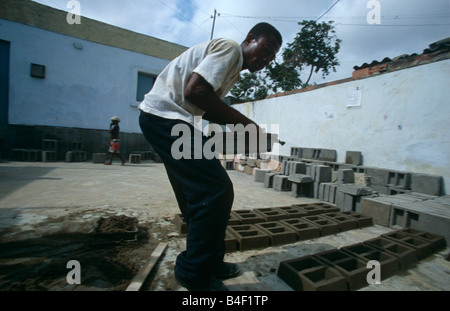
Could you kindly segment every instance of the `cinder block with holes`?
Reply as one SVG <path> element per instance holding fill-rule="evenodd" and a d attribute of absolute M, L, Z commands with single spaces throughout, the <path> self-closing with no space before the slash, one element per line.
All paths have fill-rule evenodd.
<path fill-rule="evenodd" d="M 233 214 L 233 218 L 239 220 L 240 224 L 250 224 L 263 222 L 265 221 L 262 215 L 252 210 L 237 210 L 230 212 Z"/>
<path fill-rule="evenodd" d="M 398 258 L 400 263 L 399 267 L 400 271 L 404 271 L 408 269 L 408 268 L 416 263 L 418 259 L 417 255 L 417 251 L 409 246 L 381 236 L 366 241 L 362 243 L 377 248 L 390 254 Z"/>
<path fill-rule="evenodd" d="M 399 258 L 392 255 L 379 249 L 375 248 L 363 243 L 356 244 L 340 248 L 341 250 L 361 259 L 367 263 L 372 260 L 377 260 L 380 264 L 380 276 L 382 280 L 386 279 L 396 274 L 399 270 Z"/>
<path fill-rule="evenodd" d="M 416 250 L 418 261 L 425 258 L 432 254 L 433 250 L 432 243 L 426 240 L 419 237 L 396 231 L 388 233 L 381 235 L 381 236 L 404 244 Z"/>
<path fill-rule="evenodd" d="M 334 269 L 326 265 L 322 262 L 310 255 L 308 255 L 303 257 L 280 262 L 277 274 L 283 281 L 296 291 L 347 291 L 347 282 L 344 276 Z"/>
<path fill-rule="evenodd" d="M 358 221 L 358 228 L 362 228 L 366 227 L 371 226 L 373 225 L 373 221 L 372 217 L 368 216 L 365 216 L 359 213 L 351 211 L 348 211 L 344 212 L 340 212 L 343 214 L 351 217 Z"/>
<path fill-rule="evenodd" d="M 237 241 L 239 246 L 239 250 L 243 251 L 253 249 L 264 248 L 270 246 L 270 238 L 268 234 L 259 228 L 252 224 L 245 225 L 237 225 L 229 226 L 230 233 L 235 237 Z"/>
<path fill-rule="evenodd" d="M 339 224 L 332 220 L 328 218 L 324 217 L 320 215 L 313 215 L 311 216 L 307 216 L 303 217 L 303 219 L 310 222 L 314 224 L 320 228 L 321 236 L 325 236 L 338 233 L 340 232 L 340 229 Z"/>
<path fill-rule="evenodd" d="M 446 246 L 446 242 L 444 237 L 440 235 L 434 234 L 427 232 L 410 228 L 406 228 L 402 229 L 396 231 L 398 232 L 408 234 L 412 236 L 419 237 L 428 241 L 431 243 L 433 252 L 437 252 L 445 248 Z"/>
<path fill-rule="evenodd" d="M 235 236 L 232 234 L 229 228 L 227 228 L 225 238 L 225 252 L 233 252 L 237 250 L 238 250 L 238 243 Z"/>
<path fill-rule="evenodd" d="M 228 222 L 228 225 L 237 225 L 241 224 L 240 221 L 240 219 L 238 219 L 236 214 L 233 210 L 232 212 L 231 210 Z"/>
<path fill-rule="evenodd" d="M 306 212 L 294 206 L 285 206 L 283 207 L 279 207 L 275 208 L 278 209 L 287 214 L 288 214 L 289 218 L 298 218 L 309 215 Z"/>
<path fill-rule="evenodd" d="M 273 221 L 285 219 L 289 218 L 289 214 L 280 209 L 274 208 L 258 208 L 253 210 L 256 213 L 261 215 L 264 219 L 264 221 Z"/>
<path fill-rule="evenodd" d="M 271 245 L 281 245 L 293 243 L 297 242 L 297 236 L 295 231 L 290 227 L 286 226 L 282 223 L 278 221 L 273 221 L 271 222 L 267 222 L 256 224 L 255 223 L 255 227 L 257 227 L 268 234 L 270 238 Z"/>
<path fill-rule="evenodd" d="M 341 232 L 356 229 L 358 228 L 358 224 L 357 220 L 351 217 L 346 215 L 339 212 L 334 212 L 336 213 L 329 213 L 323 214 L 323 216 L 331 219 L 339 224 L 340 230 Z"/>
<path fill-rule="evenodd" d="M 333 249 L 315 254 L 312 256 L 337 270 L 346 278 L 349 290 L 356 290 L 363 287 L 367 285 L 367 280 L 366 278 L 369 271 L 367 267 L 367 263 L 359 258 L 345 252 L 339 249 Z"/>
<path fill-rule="evenodd" d="M 296 233 L 297 237 L 297 240 L 300 241 L 317 238 L 320 237 L 320 227 L 312 223 L 302 219 L 303 218 L 290 218 L 292 219 L 281 220 L 280 222 L 286 225 L 286 226 L 290 226 Z"/>

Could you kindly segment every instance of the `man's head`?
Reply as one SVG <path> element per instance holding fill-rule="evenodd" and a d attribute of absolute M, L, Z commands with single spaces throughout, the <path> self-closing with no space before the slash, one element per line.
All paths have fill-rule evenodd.
<path fill-rule="evenodd" d="M 241 45 L 244 57 L 243 69 L 247 69 L 251 72 L 255 72 L 260 70 L 267 66 L 275 57 L 279 50 L 282 44 L 282 37 L 278 30 L 268 23 L 259 23 L 250 30 L 245 40 Z"/>

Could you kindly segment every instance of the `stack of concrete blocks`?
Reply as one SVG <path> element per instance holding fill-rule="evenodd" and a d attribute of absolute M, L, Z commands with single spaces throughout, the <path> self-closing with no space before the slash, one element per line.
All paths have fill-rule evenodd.
<path fill-rule="evenodd" d="M 132 164 L 140 164 L 141 162 L 141 154 L 133 154 L 132 152 L 129 156 L 129 163 Z"/>
<path fill-rule="evenodd" d="M 221 155 L 220 154 L 219 159 L 223 167 L 227 170 L 235 170 L 235 156 L 233 155 Z"/>
<path fill-rule="evenodd" d="M 336 194 L 336 204 L 338 208 L 342 211 L 354 211 L 360 213 L 361 211 L 362 199 L 363 197 L 372 195 L 373 192 L 371 188 L 364 186 L 355 184 L 354 171 L 351 169 L 340 169 L 338 172 L 338 176 Z"/>
<path fill-rule="evenodd" d="M 12 149 L 11 152 L 12 152 L 12 156 L 11 157 L 13 161 L 17 161 L 34 162 L 40 161 L 41 157 L 42 150 L 38 149 Z"/>
<path fill-rule="evenodd" d="M 46 139 L 42 139 L 42 161 L 45 162 L 55 162 L 57 159 L 57 140 Z"/>
<path fill-rule="evenodd" d="M 72 141 L 70 150 L 66 154 L 66 162 L 79 162 L 86 161 L 87 158 L 86 153 L 83 149 L 83 143 L 79 141 Z"/>
<path fill-rule="evenodd" d="M 402 228 L 410 228 L 425 231 L 444 236 L 448 244 L 450 244 L 450 207 L 450 196 L 446 195 L 442 196 L 436 196 L 413 192 L 387 196 L 372 197 L 363 199 L 361 213 L 364 215 L 372 217 L 375 224 L 377 224 L 395 229 Z"/>

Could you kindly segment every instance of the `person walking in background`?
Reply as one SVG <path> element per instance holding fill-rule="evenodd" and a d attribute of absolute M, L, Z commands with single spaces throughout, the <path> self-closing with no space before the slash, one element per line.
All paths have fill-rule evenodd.
<path fill-rule="evenodd" d="M 119 141 L 120 128 L 119 126 L 120 118 L 116 116 L 115 116 L 111 118 L 111 122 L 109 130 L 110 136 L 109 148 L 110 158 L 109 162 L 105 163 L 105 165 L 112 165 L 112 160 L 113 162 L 114 155 L 118 155 L 118 156 L 122 161 L 122 166 L 125 165 L 125 160 L 121 154 L 120 153 L 120 139 Z"/>

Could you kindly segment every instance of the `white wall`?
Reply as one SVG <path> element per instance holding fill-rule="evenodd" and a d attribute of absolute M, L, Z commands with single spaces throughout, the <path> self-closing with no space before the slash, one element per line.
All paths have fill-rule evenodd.
<path fill-rule="evenodd" d="M 2 19 L 0 19 L 0 39 L 11 42 L 10 67 L 9 123 L 23 125 L 39 125 L 84 128 L 91 129 L 108 129 L 111 117 L 117 115 L 121 117 L 121 131 L 132 133 L 139 133 L 137 102 L 135 101 L 138 70 L 158 75 L 170 61 L 138 53 L 91 42 Z M 46 65 L 46 79 L 38 79 L 30 77 L 30 63 Z M 82 45 L 83 50 L 75 49 L 74 43 Z"/>
<path fill-rule="evenodd" d="M 335 149 L 338 154 L 338 162 L 345 162 L 345 151 L 361 151 L 364 158 L 364 165 L 412 172 L 443 175 L 446 193 L 450 193 L 450 99 L 449 94 L 450 60 L 447 60 L 385 74 L 378 76 L 330 86 L 311 91 L 232 106 L 259 124 L 279 124 L 280 139 L 286 141 L 286 145 L 280 148 L 280 154 L 289 155 L 291 147 L 305 147 Z M 357 108 L 347 108 L 349 88 L 362 88 L 361 106 Z"/>

